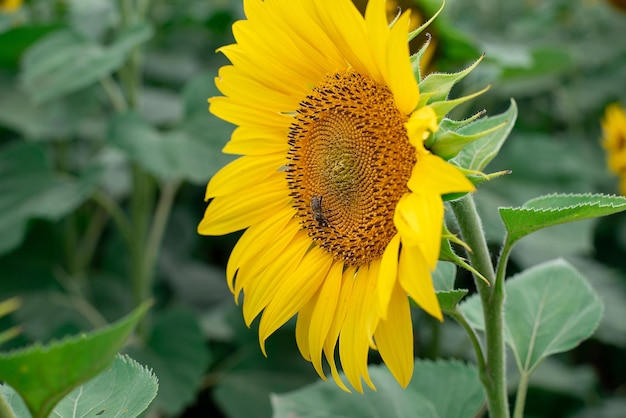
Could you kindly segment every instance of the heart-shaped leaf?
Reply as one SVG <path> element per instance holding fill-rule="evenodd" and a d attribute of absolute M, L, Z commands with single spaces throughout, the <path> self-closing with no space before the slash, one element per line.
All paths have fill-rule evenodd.
<path fill-rule="evenodd" d="M 581 341 L 591 336 L 598 325 L 603 311 L 603 305 L 599 297 L 580 273 L 564 260 L 555 260 L 529 269 L 507 280 L 505 285 L 507 297 L 505 303 L 505 334 L 506 342 L 511 348 L 520 372 L 531 373 L 543 359 L 553 354 L 564 352 L 576 347 Z M 472 296 L 458 307 L 473 327 L 480 330 L 485 330 L 480 297 Z"/>

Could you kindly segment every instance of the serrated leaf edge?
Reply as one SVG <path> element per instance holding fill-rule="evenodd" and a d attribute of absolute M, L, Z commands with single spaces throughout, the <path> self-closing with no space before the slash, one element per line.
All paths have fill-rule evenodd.
<path fill-rule="evenodd" d="M 526 207 L 530 203 L 542 199 L 558 197 L 568 198 L 569 197 L 594 197 L 594 196 L 606 198 L 612 198 L 623 199 L 624 201 L 623 205 L 626 205 L 626 199 L 624 196 L 613 194 L 605 194 L 585 193 L 581 194 L 575 193 L 569 193 L 565 194 L 559 193 L 553 193 L 534 198 L 526 202 L 521 206 L 506 206 L 498 208 L 500 209 L 506 209 L 533 211 L 551 211 L 574 208 L 581 206 L 619 207 L 613 204 L 604 204 L 600 202 L 583 202 L 578 204 L 560 207 L 550 208 L 538 208 Z"/>
<path fill-rule="evenodd" d="M 133 315 L 143 316 L 152 304 L 144 304 L 139 308 L 137 308 L 125 316 L 114 322 L 97 329 L 86 332 L 83 332 L 78 335 L 70 335 L 58 340 L 53 340 L 45 344 L 45 345 L 40 342 L 36 342 L 28 346 L 14 349 L 4 352 L 0 352 L 0 360 L 7 359 L 18 356 L 22 356 L 37 352 L 44 354 L 69 344 L 76 343 L 99 336 L 108 332 L 120 325 L 123 322 L 129 321 Z"/>

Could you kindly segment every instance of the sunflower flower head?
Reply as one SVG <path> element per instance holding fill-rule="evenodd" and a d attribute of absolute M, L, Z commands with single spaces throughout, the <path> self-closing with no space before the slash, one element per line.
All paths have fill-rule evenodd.
<path fill-rule="evenodd" d="M 15 11 L 21 7 L 23 1 L 21 0 L 0 0 L 0 13 L 11 13 Z"/>
<path fill-rule="evenodd" d="M 413 373 L 413 336 L 409 297 L 431 316 L 443 319 L 431 277 L 440 254 L 444 211 L 443 194 L 472 192 L 475 188 L 459 168 L 444 159 L 424 144 L 438 144 L 448 151 L 449 137 L 434 137 L 446 112 L 454 106 L 436 85 L 420 95 L 418 62 L 408 54 L 410 12 L 404 12 L 389 25 L 384 0 L 370 0 L 363 16 L 349 0 L 318 1 L 300 0 L 295 7 L 293 0 L 244 0 L 245 19 L 232 26 L 236 43 L 219 49 L 232 63 L 220 69 L 216 83 L 223 96 L 210 98 L 210 112 L 237 126 L 223 152 L 242 155 L 217 173 L 208 184 L 206 198 L 211 201 L 197 230 L 203 235 L 219 235 L 246 229 L 232 251 L 227 267 L 227 280 L 237 302 L 243 294 L 243 317 L 248 326 L 260 315 L 259 340 L 264 354 L 266 338 L 296 315 L 296 340 L 301 354 L 325 380 L 324 357 L 337 384 L 348 391 L 337 370 L 340 364 L 351 386 L 362 393 L 364 383 L 374 388 L 367 369 L 368 350 L 376 349 L 398 382 L 406 387 Z"/>
<path fill-rule="evenodd" d="M 608 106 L 601 124 L 603 133 L 602 145 L 606 152 L 607 164 L 610 170 L 620 177 L 620 193 L 626 196 L 626 110 L 616 103 Z"/>

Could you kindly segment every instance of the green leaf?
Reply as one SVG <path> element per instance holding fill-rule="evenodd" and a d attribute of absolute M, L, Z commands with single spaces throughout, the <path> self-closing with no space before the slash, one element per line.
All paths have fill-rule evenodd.
<path fill-rule="evenodd" d="M 623 349 L 626 349 L 626 315 L 626 282 L 623 269 L 609 268 L 609 267 L 591 259 L 580 257 L 572 257 L 568 259 L 574 266 L 579 271 L 586 277 L 603 302 L 605 309 L 603 316 L 597 330 L 594 334 L 594 338 L 606 344 L 610 344 Z"/>
<path fill-rule="evenodd" d="M 377 387 L 377 391 L 372 391 L 366 387 L 363 395 L 345 393 L 332 381 L 316 383 L 295 391 L 281 395 L 271 394 L 271 400 L 273 411 L 273 418 L 290 418 L 296 416 L 300 418 L 333 417 L 369 418 L 373 416 L 388 417 L 391 410 L 395 418 L 409 418 L 413 417 L 428 418 L 440 418 L 432 402 L 421 394 L 410 384 L 406 389 L 402 389 L 384 366 L 369 366 L 370 376 Z"/>
<path fill-rule="evenodd" d="M 67 0 L 65 4 L 67 8 L 68 19 L 75 30 L 92 39 L 101 39 L 107 32 L 119 25 L 120 18 L 117 5 L 107 0 L 92 0 L 87 2 L 83 0 Z"/>
<path fill-rule="evenodd" d="M 471 135 L 488 130 L 492 128 L 503 124 L 502 128 L 490 132 L 463 148 L 455 158 L 454 160 L 460 167 L 474 171 L 482 171 L 493 159 L 497 155 L 512 129 L 515 123 L 517 116 L 517 106 L 515 101 L 512 99 L 509 108 L 502 114 L 481 119 L 465 127 L 459 129 L 459 133 L 466 135 Z"/>
<path fill-rule="evenodd" d="M 0 45 L 2 45 L 2 52 L 0 55 L 0 65 L 12 68 L 16 68 L 20 57 L 28 47 L 43 36 L 54 30 L 58 29 L 58 25 L 34 25 L 30 26 L 24 25 L 17 26 L 11 25 L 11 29 L 3 34 L 0 26 Z"/>
<path fill-rule="evenodd" d="M 23 400 L 16 391 L 6 384 L 0 384 L 0 412 L 4 412 L 8 409 L 13 415 L 16 418 L 31 418 L 32 416 Z M 5 418 L 5 414 L 0 414 L 4 418 Z"/>
<path fill-rule="evenodd" d="M 162 134 L 151 126 L 135 113 L 129 112 L 116 115 L 111 122 L 109 133 L 109 140 L 116 147 L 121 150 L 130 158 L 138 162 L 150 172 L 157 176 L 167 179 L 180 178 L 200 183 L 204 183 L 222 166 L 225 159 L 216 142 L 204 141 L 202 135 L 194 135 L 186 129 L 182 129 Z M 209 119 L 213 116 L 205 114 L 204 119 Z"/>
<path fill-rule="evenodd" d="M 469 290 L 463 289 L 454 289 L 454 285 L 456 274 L 456 265 L 451 262 L 439 261 L 436 270 L 432 273 L 433 284 L 435 288 L 437 297 L 441 308 L 444 312 L 449 311 L 454 311 L 457 305 L 467 294 Z"/>
<path fill-rule="evenodd" d="M 144 22 L 136 24 L 122 32 L 112 45 L 106 47 L 95 43 L 78 33 L 68 29 L 56 31 L 42 39 L 25 52 L 22 62 L 22 83 L 24 88 L 35 101 L 40 103 L 75 91 L 90 85 L 122 66 L 130 50 L 148 40 L 152 35 L 152 28 Z"/>
<path fill-rule="evenodd" d="M 187 116 L 191 116 L 197 113 L 201 113 L 208 117 L 208 98 L 221 95 L 215 84 L 215 79 L 218 75 L 216 70 L 209 72 L 198 74 L 187 82 L 182 93 L 182 97 L 184 105 L 185 113 Z"/>
<path fill-rule="evenodd" d="M 264 357 L 259 348 L 257 336 L 246 327 L 241 319 L 241 313 L 232 308 L 229 315 L 232 319 L 235 312 L 237 321 L 231 320 L 235 338 L 239 343 L 237 350 L 231 355 L 239 360 L 238 364 L 224 375 L 217 384 L 213 393 L 213 397 L 222 412 L 230 418 L 269 417 L 272 413 L 270 398 L 270 393 L 285 393 L 301 388 L 306 385 L 320 380 L 308 361 L 303 359 L 296 346 L 293 336 L 293 328 L 285 327 L 281 329 L 268 340 L 268 357 Z M 240 402 L 243 398 L 247 402 Z"/>
<path fill-rule="evenodd" d="M 553 354 L 568 351 L 593 334 L 602 316 L 603 304 L 595 292 L 580 273 L 563 260 L 556 260 L 529 269 L 506 281 L 505 285 L 507 297 L 505 303 L 505 338 L 512 351 L 520 372 L 531 373 L 543 359 Z M 480 297 L 472 296 L 459 307 L 473 327 L 484 331 L 484 325 Z"/>
<path fill-rule="evenodd" d="M 439 361 L 433 362 L 420 360 L 415 363 L 414 376 L 409 386 L 414 387 L 422 395 L 433 403 L 438 414 L 442 418 L 459 418 L 476 416 L 485 400 L 483 390 L 479 380 L 478 371 L 475 366 L 454 360 L 450 361 Z"/>
<path fill-rule="evenodd" d="M 499 212 L 507 231 L 507 242 L 511 244 L 531 233 L 540 229 L 565 223 L 609 215 L 626 210 L 626 198 L 619 196 L 612 196 L 597 194 L 553 194 L 530 200 L 520 207 L 500 208 Z"/>
<path fill-rule="evenodd" d="M 101 103 L 101 98 L 87 91 L 64 97 L 52 102 L 40 104 L 34 103 L 26 93 L 16 85 L 14 79 L 0 84 L 1 93 L 0 98 L 0 123 L 16 131 L 23 137 L 28 139 L 39 140 L 67 141 L 77 136 L 100 139 L 101 135 L 98 131 L 100 126 L 98 116 L 104 114 Z"/>
<path fill-rule="evenodd" d="M 454 312 L 457 306 L 461 301 L 468 293 L 468 289 L 457 289 L 449 291 L 440 291 L 436 293 L 439 303 L 441 308 L 444 313 L 450 312 Z"/>
<path fill-rule="evenodd" d="M 473 416 L 478 412 L 484 400 L 482 388 L 479 382 L 477 369 L 459 362 L 444 362 L 416 361 L 415 366 L 414 377 L 405 390 L 400 387 L 384 366 L 369 366 L 369 373 L 378 390 L 373 391 L 366 388 L 363 395 L 348 394 L 337 387 L 334 382 L 319 382 L 293 392 L 281 395 L 272 395 L 272 403 L 274 410 L 274 418 L 300 417 L 300 418 L 328 416 L 339 417 L 383 417 L 392 416 L 400 418 L 465 418 Z"/>
<path fill-rule="evenodd" d="M 169 415 L 177 414 L 194 400 L 203 376 L 210 360 L 203 336 L 194 313 L 181 308 L 173 308 L 156 318 L 153 328 L 146 344 L 141 346 L 131 346 L 126 350 L 128 354 L 142 364 L 152 368 L 159 379 L 160 390 L 154 403 L 154 407 L 165 412 Z"/>
<path fill-rule="evenodd" d="M 592 366 L 588 364 L 577 366 L 569 366 L 564 364 L 555 357 L 550 357 L 545 359 L 533 374 L 530 380 L 530 386 L 570 395 L 574 395 L 583 398 L 594 392 L 598 382 L 597 376 Z"/>
<path fill-rule="evenodd" d="M 439 261 L 435 270 L 432 275 L 433 284 L 436 291 L 449 291 L 454 289 L 454 285 L 456 274 L 456 267 L 453 263 L 445 261 Z"/>
<path fill-rule="evenodd" d="M 121 320 L 107 327 L 76 337 L 71 337 L 45 346 L 37 345 L 16 351 L 0 355 L 0 379 L 14 388 L 21 395 L 34 418 L 47 417 L 58 402 L 79 385 L 92 378 L 107 367 L 124 344 L 134 327 L 147 311 L 149 304 L 145 303 Z"/>
<path fill-rule="evenodd" d="M 127 356 L 117 355 L 111 365 L 104 371 L 91 380 L 75 389 L 60 401 L 53 411 L 52 416 L 62 418 L 112 416 L 136 417 L 144 411 L 156 395 L 158 387 L 158 380 L 154 374 Z M 10 386 L 0 385 L 0 392 L 13 410 L 15 416 L 21 418 L 27 418 L 31 416 L 21 398 Z"/>
<path fill-rule="evenodd" d="M 37 144 L 20 142 L 10 144 L 0 149 L 0 214 L 0 232 L 13 232 L 8 236 L 0 236 L 0 249 L 7 251 L 18 245 L 21 241 L 18 237 L 23 236 L 26 221 L 31 218 L 42 218 L 52 220 L 57 220 L 69 213 L 81 204 L 89 197 L 96 186 L 99 178 L 99 173 L 95 171 L 86 172 L 81 178 L 76 178 L 55 172 L 47 157 L 44 147 Z"/>
<path fill-rule="evenodd" d="M 533 79 L 535 82 L 541 76 L 551 76 L 571 70 L 573 64 L 572 53 L 560 46 L 542 45 L 531 51 L 532 61 L 531 66 L 525 65 L 514 68 L 506 68 L 502 74 L 502 78 L 511 81 L 511 79 Z"/>

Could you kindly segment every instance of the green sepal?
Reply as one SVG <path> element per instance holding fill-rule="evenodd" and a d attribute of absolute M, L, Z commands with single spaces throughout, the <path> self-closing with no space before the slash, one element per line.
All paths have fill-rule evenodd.
<path fill-rule="evenodd" d="M 420 26 L 408 34 L 408 40 L 409 42 L 415 38 L 425 30 L 439 15 L 443 10 L 445 6 L 445 0 L 443 0 L 441 5 L 439 9 L 435 12 L 431 18 Z"/>
<path fill-rule="evenodd" d="M 517 118 L 517 105 L 512 98 L 509 108 L 501 114 L 491 116 L 481 119 L 462 128 L 463 134 L 469 134 L 483 131 L 495 126 L 500 126 L 500 129 L 492 130 L 462 149 L 453 161 L 458 166 L 474 172 L 480 172 L 493 160 L 500 150 L 512 130 Z"/>
<path fill-rule="evenodd" d="M 437 122 L 440 123 L 447 114 L 455 108 L 460 105 L 481 95 L 487 91 L 490 87 L 489 85 L 481 90 L 469 95 L 464 96 L 456 99 L 441 101 L 429 101 L 428 105 L 434 110 L 437 115 Z M 421 96 L 420 101 L 423 100 Z"/>
<path fill-rule="evenodd" d="M 447 118 L 442 119 L 439 125 L 439 130 L 428 138 L 424 143 L 425 147 L 430 150 L 432 146 L 436 140 L 437 135 L 442 131 L 446 132 L 451 131 L 455 132 L 477 120 L 486 114 L 486 109 L 476 113 L 470 117 L 466 119 L 459 121 Z"/>
<path fill-rule="evenodd" d="M 468 75 L 472 71 L 477 67 L 484 57 L 482 54 L 474 63 L 464 70 L 454 73 L 432 73 L 419 82 L 419 88 L 421 93 L 418 107 L 437 102 L 444 102 L 446 101 L 453 86 Z M 476 96 L 467 96 L 471 98 Z"/>
<path fill-rule="evenodd" d="M 469 292 L 467 289 L 456 289 L 449 291 L 441 291 L 436 293 L 437 298 L 442 312 L 449 315 L 453 314 L 457 312 L 457 306 L 462 300 Z"/>
<path fill-rule="evenodd" d="M 506 126 L 506 121 L 491 127 L 486 127 L 485 130 L 464 135 L 462 127 L 458 131 L 449 129 L 445 126 L 449 124 L 443 123 L 448 119 L 444 119 L 440 125 L 440 129 L 432 136 L 432 144 L 429 149 L 435 154 L 446 160 L 453 158 L 467 145 L 486 135 L 494 132 Z"/>
<path fill-rule="evenodd" d="M 422 79 L 421 76 L 421 72 L 420 65 L 424 54 L 430 45 L 432 39 L 431 35 L 427 33 L 426 36 L 427 39 L 417 53 L 416 53 L 410 57 L 410 60 L 415 80 L 419 83 Z"/>
<path fill-rule="evenodd" d="M 471 170 L 467 170 L 462 168 L 459 168 L 474 185 L 477 186 L 505 175 L 509 175 L 513 172 L 510 170 L 504 170 L 488 174 Z"/>
<path fill-rule="evenodd" d="M 471 248 L 466 243 L 447 230 L 447 226 L 444 224 L 443 228 L 439 259 L 439 260 L 451 262 L 471 272 L 474 276 L 479 278 L 485 282 L 489 287 L 490 282 L 479 272 L 466 262 L 466 260 L 456 254 L 452 248 L 450 242 L 451 241 L 462 246 L 471 252 Z"/>

